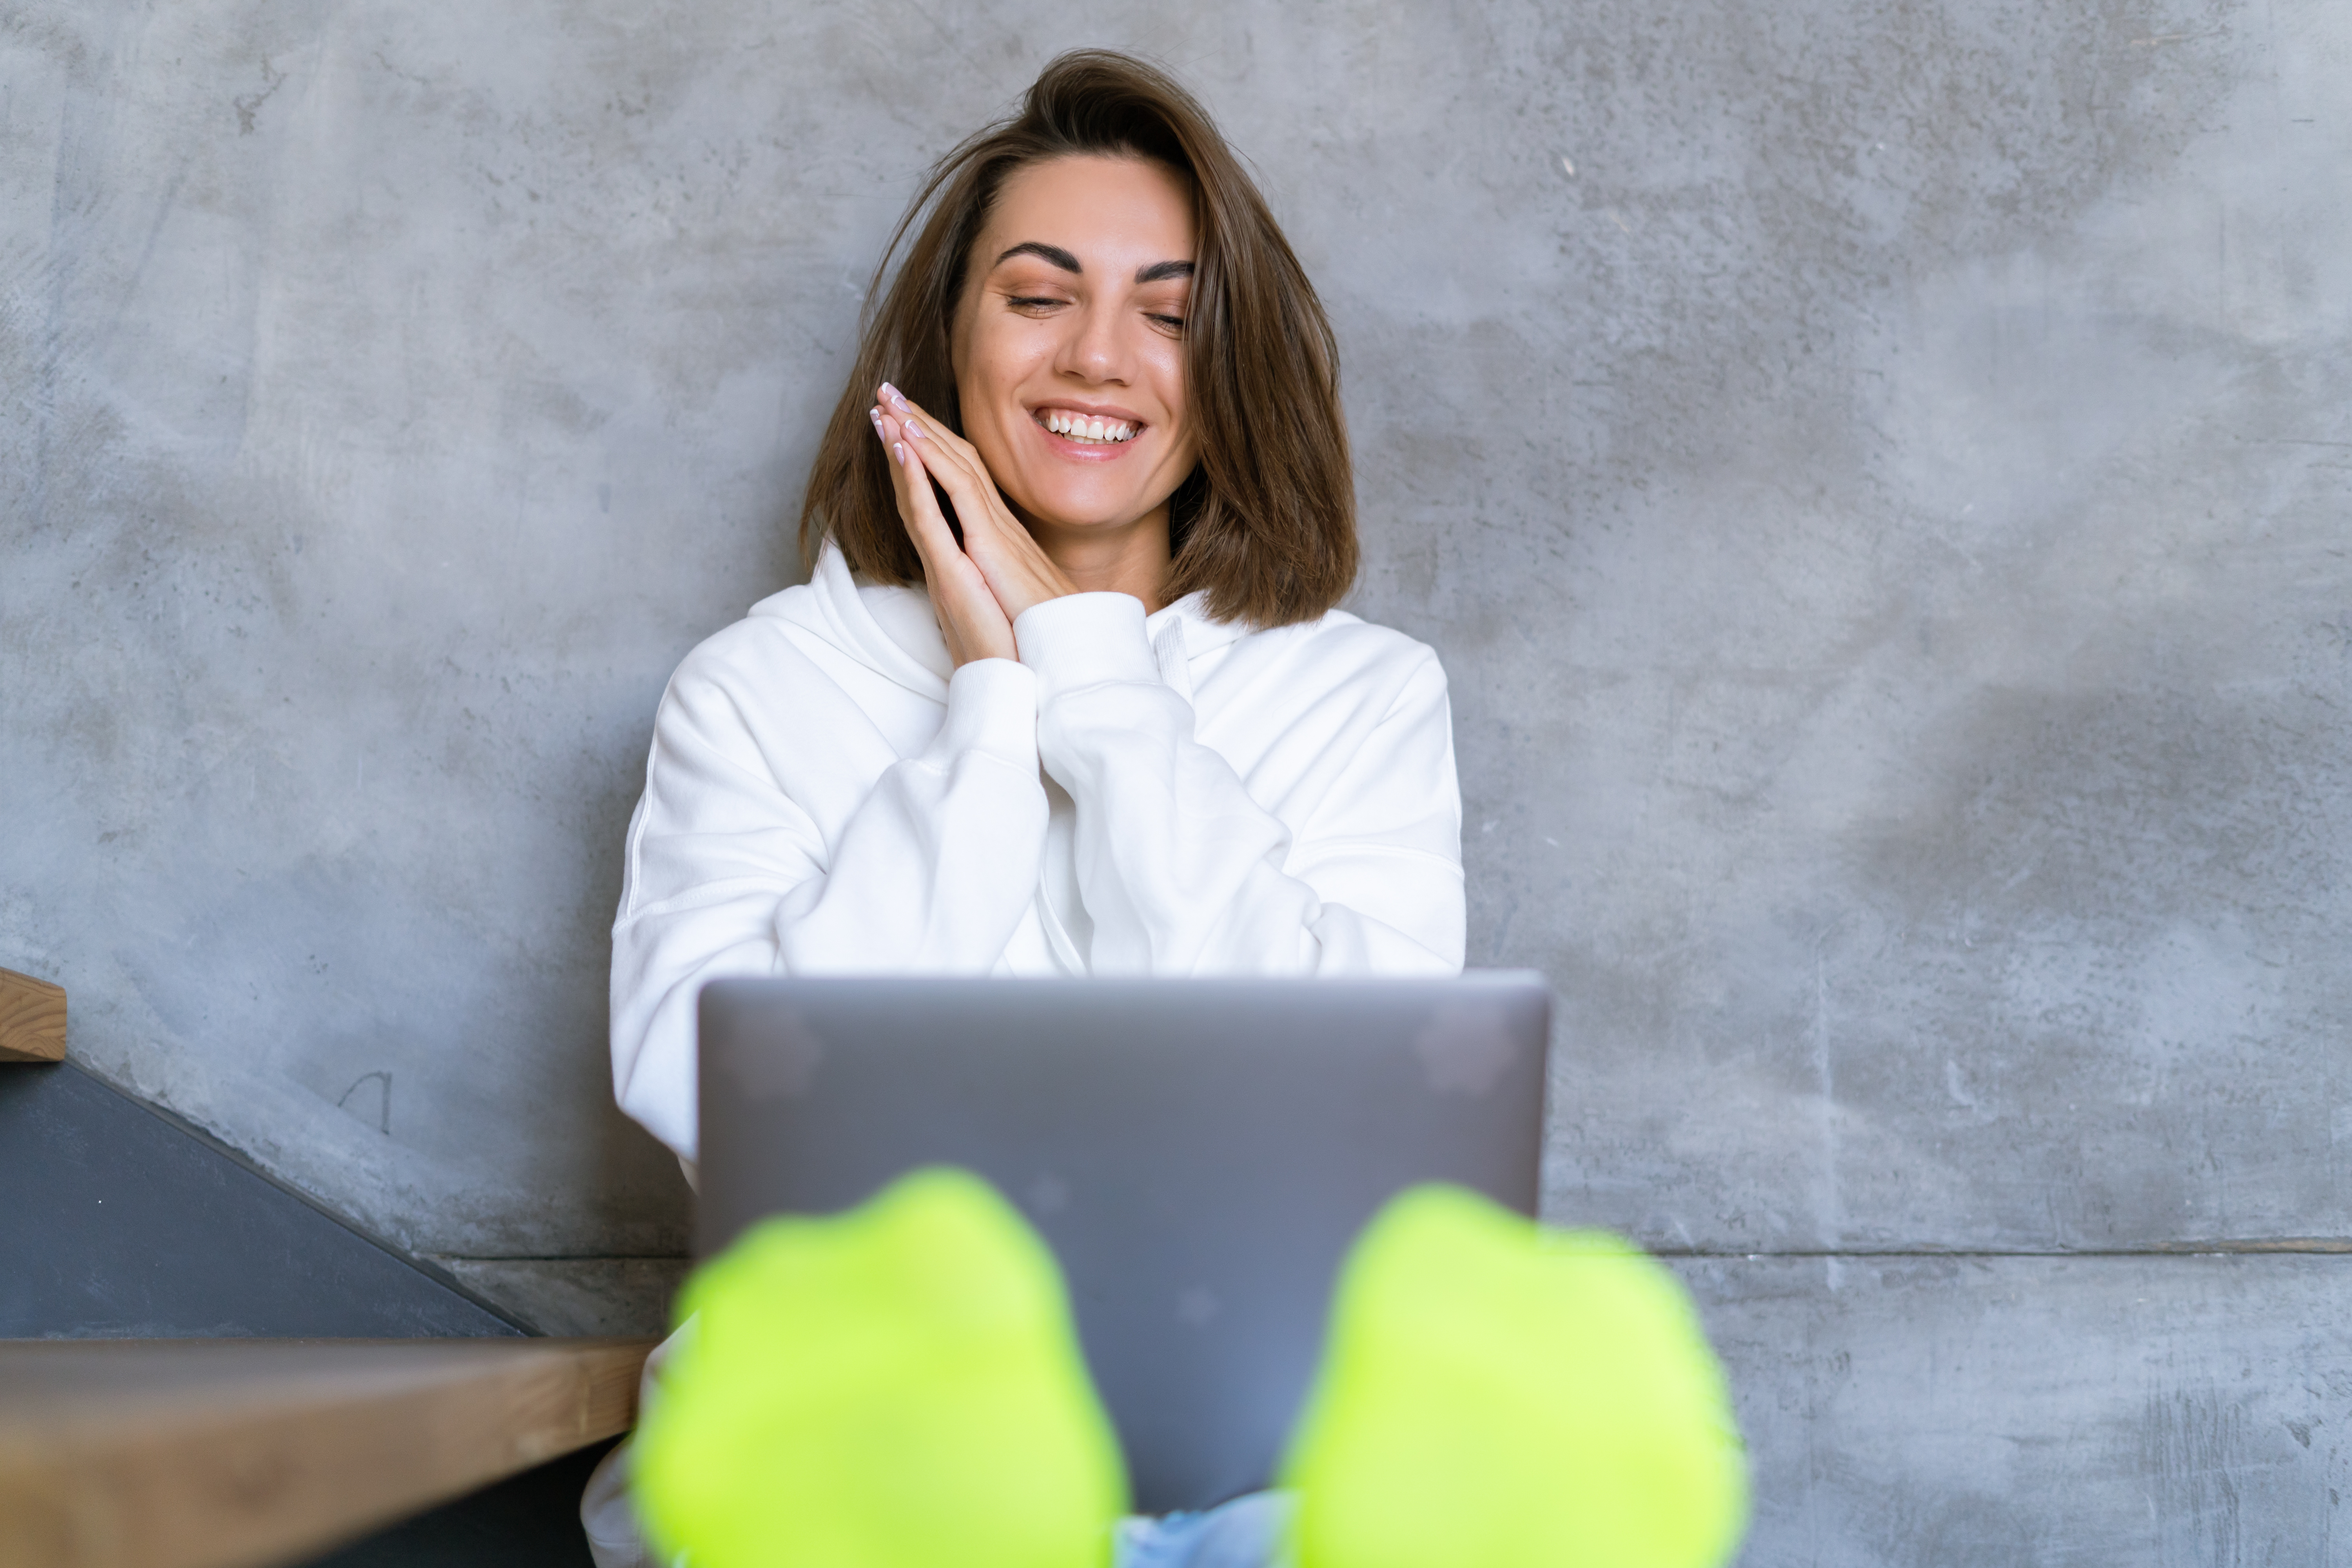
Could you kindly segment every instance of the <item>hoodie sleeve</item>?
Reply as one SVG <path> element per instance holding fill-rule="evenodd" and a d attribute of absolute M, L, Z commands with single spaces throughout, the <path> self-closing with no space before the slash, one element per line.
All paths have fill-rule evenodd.
<path fill-rule="evenodd" d="M 1446 974 L 1463 966 L 1465 909 L 1459 855 L 1460 809 L 1444 679 L 1434 655 L 1423 648 L 1367 722 L 1318 737 L 1328 785 L 1295 816 L 1297 831 L 1256 800 L 1225 757 L 1195 738 L 1192 704 L 1161 679 L 1138 599 L 1117 594 L 1079 594 L 1051 600 L 1025 611 L 1015 628 L 1023 662 L 1037 671 L 1040 760 L 1076 804 L 1076 856 L 1079 889 L 1095 929 L 1089 965 L 1097 973 Z"/>
<path fill-rule="evenodd" d="M 882 973 L 985 973 L 994 966 L 1034 895 L 1048 813 L 1034 746 L 1034 676 L 1012 660 L 979 660 L 954 672 L 940 733 L 920 753 L 898 761 L 868 721 L 814 670 L 753 670 L 689 658 L 666 693 L 656 719 L 645 789 L 627 834 L 622 900 L 614 932 L 610 1037 L 618 1104 L 688 1162 L 696 1158 L 695 1007 L 701 983 L 723 975 Z M 746 699 L 754 678 L 795 688 L 790 725 L 760 722 Z M 860 800 L 821 798 L 842 780 L 872 778 L 880 775 Z M 819 823 L 843 823 L 830 848 Z"/>

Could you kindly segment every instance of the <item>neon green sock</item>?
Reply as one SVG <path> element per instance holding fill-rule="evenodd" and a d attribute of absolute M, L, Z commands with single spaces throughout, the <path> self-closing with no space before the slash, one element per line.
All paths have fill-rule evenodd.
<path fill-rule="evenodd" d="M 1121 1452 L 1084 1365 L 1057 1268 L 1047 1247 L 989 1185 L 964 1172 L 934 1169 L 908 1175 L 858 1209 L 836 1217 L 767 1220 L 693 1275 L 677 1305 L 681 1321 L 690 1318 L 637 1435 L 632 1491 L 647 1532 L 667 1561 L 682 1552 L 694 1568 L 1104 1568 L 1127 1494 Z"/>
<path fill-rule="evenodd" d="M 1680 1284 L 1657 1262 L 1605 1232 L 1550 1232 L 1459 1188 L 1429 1186 L 1395 1199 L 1361 1236 L 1341 1278 L 1322 1368 L 1286 1463 L 1286 1483 L 1301 1493 L 1294 1534 L 1298 1568 L 1712 1568 L 1730 1556 L 1745 1527 L 1746 1464 L 1721 1372 Z"/>

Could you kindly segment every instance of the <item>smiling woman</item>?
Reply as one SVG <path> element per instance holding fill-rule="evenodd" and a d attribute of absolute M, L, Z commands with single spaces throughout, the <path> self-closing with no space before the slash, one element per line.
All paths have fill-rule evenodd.
<path fill-rule="evenodd" d="M 696 1150 L 693 1005 L 706 980 L 741 973 L 1445 973 L 1460 969 L 1464 942 L 1458 800 L 1444 674 L 1430 648 L 1331 607 L 1355 573 L 1353 497 L 1333 339 L 1318 301 L 1265 204 L 1198 104 L 1159 70 L 1119 55 L 1086 51 L 1051 63 L 1013 117 L 950 152 L 898 228 L 854 370 L 810 475 L 802 532 L 816 557 L 810 584 L 772 596 L 688 656 L 665 694 L 625 857 L 611 992 L 614 1086 L 622 1106 L 691 1163 Z"/>
<path fill-rule="evenodd" d="M 771 597 L 688 655 L 666 692 L 626 850 L 612 975 L 612 1058 L 619 1104 L 692 1165 L 698 1150 L 694 1006 L 704 982 L 740 974 L 1451 974 L 1465 947 L 1458 802 L 1445 677 L 1430 648 L 1335 608 L 1356 572 L 1353 489 L 1333 338 L 1316 295 L 1260 195 L 1198 104 L 1157 69 L 1097 51 L 1055 60 L 1013 116 L 948 153 L 892 237 L 853 373 L 814 460 L 801 519 L 812 581 Z M 587 1508 L 604 1563 L 635 1561 L 619 1449 Z M 1218 1525 L 1264 1537 L 1281 1511 L 1261 1500 Z M 1177 1536 L 1143 1531 L 1125 1561 L 1170 1563 Z"/>

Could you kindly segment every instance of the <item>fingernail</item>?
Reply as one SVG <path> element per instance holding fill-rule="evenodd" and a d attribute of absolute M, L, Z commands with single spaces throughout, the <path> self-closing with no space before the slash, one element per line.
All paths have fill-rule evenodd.
<path fill-rule="evenodd" d="M 885 399 L 894 409 L 902 412 L 907 409 L 908 405 L 902 395 L 891 384 L 884 383 L 882 389 Z"/>
<path fill-rule="evenodd" d="M 902 420 L 903 427 L 906 435 L 911 437 L 922 437 L 925 432 L 911 419 Z"/>
<path fill-rule="evenodd" d="M 894 458 L 903 463 L 906 456 L 906 449 L 904 444 L 900 443 L 893 443 L 892 448 Z"/>
<path fill-rule="evenodd" d="M 882 417 L 881 409 L 877 406 L 869 409 L 869 417 L 878 429 Z"/>

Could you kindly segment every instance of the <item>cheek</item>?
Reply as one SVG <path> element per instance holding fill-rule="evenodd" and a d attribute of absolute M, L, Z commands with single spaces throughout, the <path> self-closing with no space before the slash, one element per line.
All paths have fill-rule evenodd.
<path fill-rule="evenodd" d="M 1148 384 L 1151 395 L 1164 412 L 1168 423 L 1179 435 L 1181 439 L 1189 441 L 1191 433 L 1187 416 L 1183 353 L 1181 343 L 1173 344 L 1162 338 L 1157 340 L 1144 359 L 1148 368 Z"/>
<path fill-rule="evenodd" d="M 958 384 L 968 434 L 978 429 L 1008 427 L 1024 418 L 1018 393 L 1039 370 L 1039 361 L 1050 355 L 1050 346 L 1042 346 L 1029 334 L 1003 326 L 976 328 L 971 334 L 958 375 Z"/>
<path fill-rule="evenodd" d="M 960 344 L 956 371 L 957 385 L 967 426 L 974 422 L 975 416 L 985 418 L 994 416 L 994 388 L 991 373 L 997 360 L 984 332 L 974 331 L 967 333 Z"/>
<path fill-rule="evenodd" d="M 1006 365 L 1019 355 L 1018 340 L 1006 334 L 1003 321 L 987 318 L 984 313 L 982 321 L 964 322 L 955 336 L 954 363 L 959 392 L 977 395 L 984 402 L 992 403 L 1006 383 Z"/>
<path fill-rule="evenodd" d="M 1183 362 L 1180 349 L 1166 367 L 1157 390 L 1178 434 L 1180 447 L 1188 449 L 1194 444 L 1195 433 L 1188 416 Z"/>

